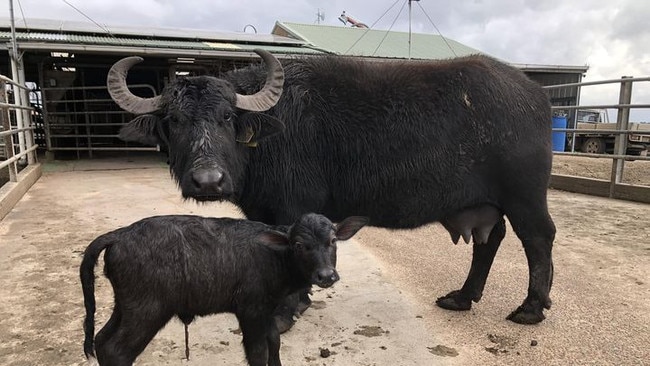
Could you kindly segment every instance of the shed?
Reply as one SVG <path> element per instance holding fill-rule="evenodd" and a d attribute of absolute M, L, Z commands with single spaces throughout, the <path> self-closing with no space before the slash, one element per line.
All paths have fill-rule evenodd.
<path fill-rule="evenodd" d="M 276 22 L 271 33 L 278 36 L 284 36 L 302 41 L 314 48 L 329 53 L 378 59 L 413 59 L 417 60 L 446 59 L 474 54 L 486 54 L 486 53 L 440 35 L 412 33 L 366 28 L 336 26 L 313 24 L 304 24 L 288 22 Z M 553 85 L 575 83 L 581 82 L 583 75 L 588 71 L 588 66 L 561 65 L 521 64 L 511 63 L 522 71 L 529 77 L 542 85 Z M 550 102 L 555 106 L 579 105 L 580 88 L 575 86 L 549 90 Z M 569 116 L 568 120 L 572 122 L 575 111 L 568 111 Z"/>
<path fill-rule="evenodd" d="M 106 88 L 106 74 L 111 65 L 122 57 L 133 55 L 143 56 L 146 60 L 134 68 L 134 72 L 129 74 L 129 83 L 134 93 L 146 97 L 157 95 L 168 81 L 178 75 L 191 75 L 219 73 L 260 60 L 253 50 L 257 48 L 268 50 L 279 58 L 295 55 L 322 54 L 301 40 L 269 34 L 229 33 L 207 30 L 113 26 L 99 26 L 92 23 L 38 19 L 29 19 L 16 25 L 16 36 L 25 82 L 35 89 L 29 98 L 36 109 L 36 141 L 49 154 L 85 156 L 101 151 L 130 151 L 153 150 L 157 148 L 126 143 L 116 138 L 120 126 L 134 117 L 119 108 L 111 99 Z M 7 57 L 0 57 L 0 74 L 11 75 L 10 57 L 11 25 L 9 19 L 0 19 L 0 53 Z"/>
<path fill-rule="evenodd" d="M 152 150 L 156 148 L 126 143 L 116 138 L 119 128 L 133 117 L 119 108 L 110 98 L 106 89 L 106 74 L 111 65 L 120 58 L 131 55 L 140 55 L 146 59 L 129 74 L 129 83 L 134 93 L 146 97 L 158 94 L 167 82 L 178 75 L 216 74 L 258 60 L 257 55 L 252 52 L 255 48 L 266 49 L 280 58 L 301 55 L 338 54 L 380 60 L 410 59 L 420 60 L 445 59 L 483 52 L 439 35 L 398 32 L 394 31 L 284 22 L 276 22 L 271 34 L 257 34 L 190 29 L 113 26 L 102 26 L 91 23 L 42 19 L 28 19 L 16 25 L 16 36 L 25 81 L 35 89 L 29 98 L 36 109 L 36 141 L 51 156 L 58 154 L 75 154 L 80 157 L 103 151 L 129 151 Z M 584 66 L 540 65 L 514 65 L 543 85 L 579 82 L 588 68 Z M 579 88 L 554 89 L 550 99 L 554 105 L 576 105 L 579 98 Z M 10 19 L 0 19 L 0 52 L 9 56 L 11 35 Z M 11 75 L 9 57 L 0 57 L 0 74 Z"/>

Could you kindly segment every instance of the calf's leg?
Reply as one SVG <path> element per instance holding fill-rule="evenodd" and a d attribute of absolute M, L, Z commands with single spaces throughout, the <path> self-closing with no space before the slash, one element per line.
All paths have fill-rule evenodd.
<path fill-rule="evenodd" d="M 272 317 L 267 320 L 267 334 L 268 356 L 268 366 L 281 366 L 280 356 L 279 352 L 281 344 L 280 338 L 280 334 L 278 330 Z"/>
<path fill-rule="evenodd" d="M 269 325 L 268 325 L 270 317 L 239 313 L 238 312 L 237 316 L 242 333 L 243 340 L 243 344 L 247 360 L 250 366 L 266 366 L 270 358 L 267 336 Z"/>
<path fill-rule="evenodd" d="M 481 299 L 484 287 L 495 256 L 502 241 L 505 236 L 505 221 L 502 217 L 495 225 L 490 233 L 487 243 L 483 244 L 473 244 L 473 255 L 470 269 L 466 281 L 460 290 L 453 291 L 444 296 L 437 299 L 436 304 L 440 307 L 445 309 L 458 311 L 471 309 L 472 301 L 477 302 Z"/>
<path fill-rule="evenodd" d="M 121 320 L 121 313 L 117 304 L 116 304 L 112 314 L 107 322 L 97 334 L 95 337 L 95 355 L 99 352 L 103 352 L 105 343 L 113 336 L 118 327 Z"/>
<path fill-rule="evenodd" d="M 112 330 L 110 337 L 103 339 L 101 343 L 97 341 L 96 350 L 97 358 L 101 366 L 130 366 L 162 327 L 172 318 L 173 314 L 168 312 L 163 313 L 153 308 L 148 308 L 146 312 L 126 313 L 122 310 L 121 320 Z"/>

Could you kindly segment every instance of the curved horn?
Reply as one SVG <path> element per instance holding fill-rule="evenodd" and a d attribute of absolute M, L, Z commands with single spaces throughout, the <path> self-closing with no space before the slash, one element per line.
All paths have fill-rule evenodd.
<path fill-rule="evenodd" d="M 264 61 L 267 66 L 267 78 L 264 87 L 258 92 L 252 95 L 246 95 L 236 94 L 236 107 L 241 109 L 258 112 L 267 110 L 274 106 L 278 101 L 282 93 L 284 80 L 284 72 L 281 64 L 272 54 L 265 50 L 257 49 L 253 51 L 258 54 Z"/>
<path fill-rule="evenodd" d="M 131 93 L 128 88 L 126 82 L 126 76 L 130 68 L 134 65 L 143 61 L 143 58 L 136 56 L 124 58 L 116 62 L 111 68 L 108 73 L 107 80 L 108 91 L 114 101 L 123 109 L 134 114 L 144 114 L 154 112 L 160 108 L 160 96 L 156 96 L 151 98 L 145 98 L 139 97 Z"/>

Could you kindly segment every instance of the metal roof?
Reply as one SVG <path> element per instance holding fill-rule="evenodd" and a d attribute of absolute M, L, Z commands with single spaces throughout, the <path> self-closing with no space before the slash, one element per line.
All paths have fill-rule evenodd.
<path fill-rule="evenodd" d="M 29 29 L 25 29 L 24 25 L 16 24 L 16 36 L 19 48 L 23 50 L 36 50 L 70 52 L 89 52 L 161 55 L 170 56 L 253 56 L 252 51 L 257 48 L 262 48 L 276 54 L 317 54 L 322 52 L 314 49 L 301 40 L 275 35 L 263 35 L 243 33 L 234 33 L 213 32 L 205 30 L 189 30 L 160 28 L 110 27 L 108 33 L 91 23 L 53 21 L 27 19 Z M 0 19 L 0 48 L 7 48 L 11 36 L 9 19 Z"/>
<path fill-rule="evenodd" d="M 51 34 L 93 34 L 101 36 L 132 36 L 146 38 L 166 39 L 173 38 L 195 40 L 222 40 L 238 42 L 277 43 L 284 43 L 294 45 L 299 45 L 305 42 L 295 39 L 269 34 L 256 34 L 240 32 L 227 32 L 215 30 L 153 27 L 149 26 L 143 27 L 96 24 L 88 22 L 31 18 L 15 20 L 16 31 L 35 32 L 43 32 Z M 10 18 L 0 17 L 0 28 L 10 29 Z"/>
<path fill-rule="evenodd" d="M 405 59 L 409 57 L 409 36 L 408 32 L 402 32 L 365 28 L 354 28 L 350 27 L 294 23 L 286 22 L 276 22 L 272 33 L 278 35 L 287 35 L 307 42 L 316 48 L 329 52 L 344 55 L 387 58 L 401 58 Z M 412 33 L 411 37 L 410 58 L 415 59 L 444 59 L 482 53 L 482 52 L 440 35 Z"/>
<path fill-rule="evenodd" d="M 76 51 L 111 52 L 127 52 L 139 54 L 172 54 L 185 55 L 189 54 L 202 55 L 208 55 L 214 52 L 243 52 L 252 51 L 257 48 L 262 48 L 274 53 L 287 54 L 312 54 L 321 52 L 302 45 L 290 46 L 285 44 L 253 43 L 238 43 L 226 41 L 217 41 L 157 39 L 117 37 L 76 34 L 61 34 L 38 32 L 17 32 L 16 35 L 20 49 L 27 50 L 42 50 L 72 52 Z M 7 47 L 7 43 L 11 36 L 10 32 L 0 30 L 0 47 Z"/>
<path fill-rule="evenodd" d="M 585 73 L 589 69 L 589 65 L 550 65 L 528 64 L 512 64 L 512 66 L 516 67 L 524 71 L 529 72 L 557 73 L 579 73 L 577 72 Z"/>
<path fill-rule="evenodd" d="M 285 22 L 276 22 L 271 34 L 258 34 L 192 29 L 95 25 L 89 22 L 66 21 L 28 18 L 15 23 L 19 49 L 70 52 L 88 52 L 175 56 L 201 56 L 258 57 L 251 52 L 257 48 L 263 48 L 277 55 L 310 54 L 330 53 L 368 57 L 405 59 L 409 57 L 408 33 L 395 31 Z M 414 59 L 445 59 L 482 52 L 440 35 L 412 33 L 410 56 Z M 512 64 L 524 71 L 566 73 L 587 72 L 588 66 Z M 6 49 L 11 36 L 10 19 L 0 17 L 0 49 Z"/>
<path fill-rule="evenodd" d="M 292 37 L 305 41 L 315 48 L 327 52 L 345 55 L 386 58 L 408 58 L 409 54 L 408 45 L 408 33 L 382 30 L 311 24 L 304 24 L 285 22 L 276 22 L 272 32 L 277 35 Z M 412 33 L 410 54 L 412 59 L 445 59 L 485 53 L 448 38 L 439 35 Z M 518 64 L 511 63 L 511 65 L 527 72 L 562 73 L 583 73 L 588 70 L 589 66 L 558 65 Z"/>

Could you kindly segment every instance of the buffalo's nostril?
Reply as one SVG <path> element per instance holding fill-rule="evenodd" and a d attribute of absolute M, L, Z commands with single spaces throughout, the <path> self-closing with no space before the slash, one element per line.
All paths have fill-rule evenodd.
<path fill-rule="evenodd" d="M 191 178 L 192 178 L 192 182 L 197 191 L 207 194 L 220 193 L 222 192 L 222 187 L 224 180 L 224 174 L 218 170 L 212 169 L 210 170 L 206 169 L 202 169 L 193 172 Z"/>
<path fill-rule="evenodd" d="M 339 278 L 339 277 L 335 270 L 331 268 L 326 268 L 328 269 L 322 269 L 317 272 L 317 277 L 316 275 L 317 283 L 318 284 L 332 284 L 340 279 Z"/>

